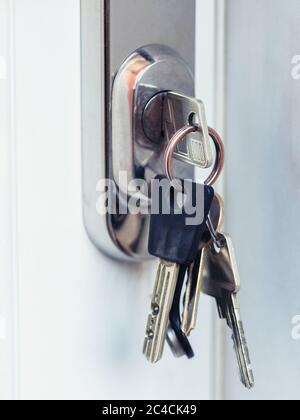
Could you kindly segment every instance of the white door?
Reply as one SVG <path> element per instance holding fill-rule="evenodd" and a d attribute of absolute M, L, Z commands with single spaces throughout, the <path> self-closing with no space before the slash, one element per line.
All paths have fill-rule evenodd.
<path fill-rule="evenodd" d="M 300 292 L 300 226 L 299 222 L 300 206 L 299 172 L 300 164 L 300 145 L 299 141 L 300 125 L 299 115 L 300 105 L 300 2 L 296 0 L 228 0 L 227 5 L 227 98 L 226 102 L 227 118 L 227 172 L 226 176 L 227 226 L 234 238 L 238 255 L 243 286 L 241 294 L 243 313 L 245 319 L 256 377 L 256 388 L 252 393 L 244 392 L 232 374 L 232 363 L 226 363 L 226 397 L 231 398 L 280 399 L 300 399 L 300 343 L 299 338 Z"/>
<path fill-rule="evenodd" d="M 162 363 L 150 367 L 142 355 L 144 331 L 155 272 L 155 264 L 133 265 L 115 262 L 101 254 L 89 241 L 82 222 L 80 109 L 80 17 L 79 0 L 0 0 L 0 118 L 1 184 L 0 233 L 0 398 L 63 399 L 207 399 L 213 397 L 213 368 L 212 335 L 213 321 L 209 299 L 203 299 L 201 311 L 201 325 L 193 343 L 199 356 L 192 361 L 174 359 L 168 350 Z M 206 24 L 205 31 L 213 22 L 213 10 L 208 2 L 203 2 L 201 18 Z M 213 56 L 210 52 L 202 79 L 211 74 Z M 213 102 L 210 88 L 206 86 L 207 101 Z"/>
<path fill-rule="evenodd" d="M 217 318 L 215 304 L 208 298 L 202 297 L 198 329 L 192 340 L 197 356 L 191 361 L 174 359 L 168 349 L 162 362 L 156 366 L 149 366 L 142 355 L 144 330 L 155 273 L 155 263 L 132 265 L 113 261 L 101 254 L 89 241 L 82 223 L 80 105 L 80 23 L 79 0 L 0 0 L 0 357 L 0 399 L 7 399 L 250 399 L 300 399 L 300 360 L 299 203 L 299 171 L 300 7 L 300 0 L 197 0 L 197 94 L 206 104 L 209 123 L 225 133 L 226 153 L 225 182 L 220 185 L 226 204 L 226 228 L 234 239 L 242 282 L 241 303 L 256 379 L 255 391 L 244 391 L 239 381 L 229 333 Z"/>

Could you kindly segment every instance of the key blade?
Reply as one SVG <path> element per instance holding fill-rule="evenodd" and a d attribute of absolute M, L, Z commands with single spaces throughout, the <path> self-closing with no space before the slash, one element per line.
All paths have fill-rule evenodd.
<path fill-rule="evenodd" d="M 215 191 L 215 194 L 212 205 L 210 211 L 210 216 L 214 229 L 218 232 L 220 232 L 224 224 L 224 217 L 225 219 L 224 213 L 224 209 L 225 207 L 223 198 L 217 193 Z"/>
<path fill-rule="evenodd" d="M 208 280 L 205 276 L 206 270 L 205 263 L 206 265 L 206 252 L 205 248 L 211 240 L 210 235 L 203 237 L 200 247 L 199 255 L 196 261 L 190 266 L 188 279 L 186 289 L 182 321 L 181 328 L 188 337 L 196 327 L 201 290 L 203 286 L 204 279 Z M 220 195 L 215 193 L 210 210 L 210 216 L 213 226 L 216 231 L 220 230 L 224 221 L 224 202 Z"/>
<path fill-rule="evenodd" d="M 246 388 L 251 389 L 253 388 L 255 383 L 254 376 L 251 364 L 250 356 L 246 338 L 242 320 L 241 316 L 240 307 L 238 300 L 237 294 L 227 294 L 226 299 L 226 315 L 228 325 L 231 329 L 233 334 L 232 337 L 234 345 L 236 355 L 240 371 L 241 379 Z"/>
<path fill-rule="evenodd" d="M 201 250 L 197 259 L 189 268 L 189 272 L 188 277 L 184 302 L 182 319 L 181 328 L 185 335 L 189 336 L 194 329 L 196 328 L 198 312 L 202 285 L 204 262 L 202 255 L 202 250 Z"/>
<path fill-rule="evenodd" d="M 169 321 L 169 316 L 173 301 L 179 272 L 179 264 L 171 263 L 164 261 L 160 261 L 158 269 L 151 305 L 151 312 L 149 315 L 146 330 L 146 335 L 144 343 L 143 353 L 150 363 L 157 363 L 161 358 L 163 353 Z"/>
<path fill-rule="evenodd" d="M 231 293 L 237 293 L 240 289 L 241 283 L 235 256 L 235 253 L 232 241 L 228 234 L 219 234 L 219 240 L 222 244 L 222 247 L 217 251 L 212 244 L 205 247 L 205 268 L 202 291 L 206 294 L 218 298 L 220 290 L 225 290 Z"/>
<path fill-rule="evenodd" d="M 227 322 L 227 306 L 225 302 L 224 303 L 224 299 L 220 298 L 216 298 L 215 300 L 216 300 L 217 309 L 219 317 L 222 320 L 226 320 Z M 220 297 L 222 293 L 220 290 Z"/>
<path fill-rule="evenodd" d="M 186 355 L 186 354 L 177 337 L 176 334 L 170 325 L 169 325 L 166 338 L 168 344 L 175 358 L 180 358 Z"/>

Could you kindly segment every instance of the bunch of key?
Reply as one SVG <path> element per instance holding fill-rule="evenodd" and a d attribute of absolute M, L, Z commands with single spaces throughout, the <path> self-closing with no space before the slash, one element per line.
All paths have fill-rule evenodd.
<path fill-rule="evenodd" d="M 157 197 L 152 197 L 156 208 L 160 209 L 158 214 L 151 214 L 149 245 L 149 253 L 160 259 L 157 274 L 146 330 L 143 353 L 151 363 L 157 363 L 162 357 L 166 340 L 176 357 L 186 356 L 190 359 L 195 355 L 189 341 L 189 336 L 196 326 L 200 294 L 202 292 L 212 297 L 216 300 L 219 317 L 226 320 L 231 332 L 242 383 L 250 390 L 254 385 L 254 379 L 239 306 L 238 295 L 240 288 L 240 282 L 234 250 L 231 239 L 228 235 L 221 232 L 223 222 L 224 206 L 223 201 L 219 195 L 215 193 L 212 187 L 205 185 L 200 186 L 192 181 L 190 191 L 194 193 L 198 187 L 202 187 L 202 194 L 198 195 L 201 201 L 195 204 L 203 208 L 203 219 L 196 224 L 187 224 L 188 215 L 183 209 L 181 213 L 174 210 L 176 199 L 170 195 L 161 194 Z M 164 205 L 169 205 L 171 210 L 168 215 L 163 213 Z"/>

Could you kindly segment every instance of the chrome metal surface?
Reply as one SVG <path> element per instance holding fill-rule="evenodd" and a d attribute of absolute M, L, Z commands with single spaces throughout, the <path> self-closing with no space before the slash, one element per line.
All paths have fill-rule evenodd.
<path fill-rule="evenodd" d="M 143 122 L 148 118 L 143 118 L 145 110 L 152 97 L 165 90 L 175 90 L 179 92 L 193 92 L 194 83 L 191 71 L 185 63 L 174 50 L 158 45 L 151 45 L 138 50 L 128 57 L 119 70 L 113 82 L 112 93 L 111 125 L 112 133 L 111 139 L 112 145 L 111 153 L 112 167 L 112 176 L 121 191 L 126 192 L 130 181 L 141 177 L 142 172 L 143 178 L 149 182 L 158 174 L 163 174 L 163 157 L 167 139 L 161 138 L 151 142 L 144 131 Z M 181 177 L 192 177 L 193 172 L 186 164 L 178 163 L 177 168 Z M 123 184 L 124 178 L 119 173 L 127 172 L 127 178 Z M 159 119 L 156 126 L 159 126 Z"/>
<path fill-rule="evenodd" d="M 142 124 L 142 113 L 146 104 L 153 96 L 162 91 L 174 91 L 181 95 L 194 96 L 195 12 L 195 0 L 121 0 L 81 0 L 82 74 L 83 205 L 85 226 L 91 239 L 97 247 L 109 255 L 116 258 L 134 261 L 149 257 L 147 247 L 149 216 L 131 215 L 119 217 L 98 215 L 96 206 L 99 195 L 97 188 L 99 180 L 108 179 L 115 181 L 122 194 L 126 190 L 127 185 L 120 173 L 125 170 L 129 180 L 136 178 L 150 180 L 156 174 L 163 174 L 162 160 L 163 144 L 150 141 L 145 134 Z M 176 174 L 185 178 L 193 178 L 193 169 L 181 162 L 176 162 Z M 178 31 L 179 26 L 189 30 Z"/>

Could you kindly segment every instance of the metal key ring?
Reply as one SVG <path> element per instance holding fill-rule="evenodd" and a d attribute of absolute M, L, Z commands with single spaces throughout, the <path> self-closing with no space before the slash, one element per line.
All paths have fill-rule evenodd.
<path fill-rule="evenodd" d="M 177 146 L 186 138 L 189 134 L 197 132 L 199 128 L 195 126 L 188 125 L 177 131 L 169 143 L 165 152 L 164 159 L 164 170 L 166 175 L 170 182 L 176 190 L 182 192 L 182 185 L 174 178 L 173 171 L 173 156 Z M 214 142 L 216 149 L 216 160 L 213 169 L 211 173 L 204 183 L 206 185 L 212 186 L 216 182 L 220 175 L 222 171 L 224 165 L 225 153 L 224 145 L 222 140 L 218 133 L 214 129 L 210 128 L 208 130 L 210 136 Z"/>

